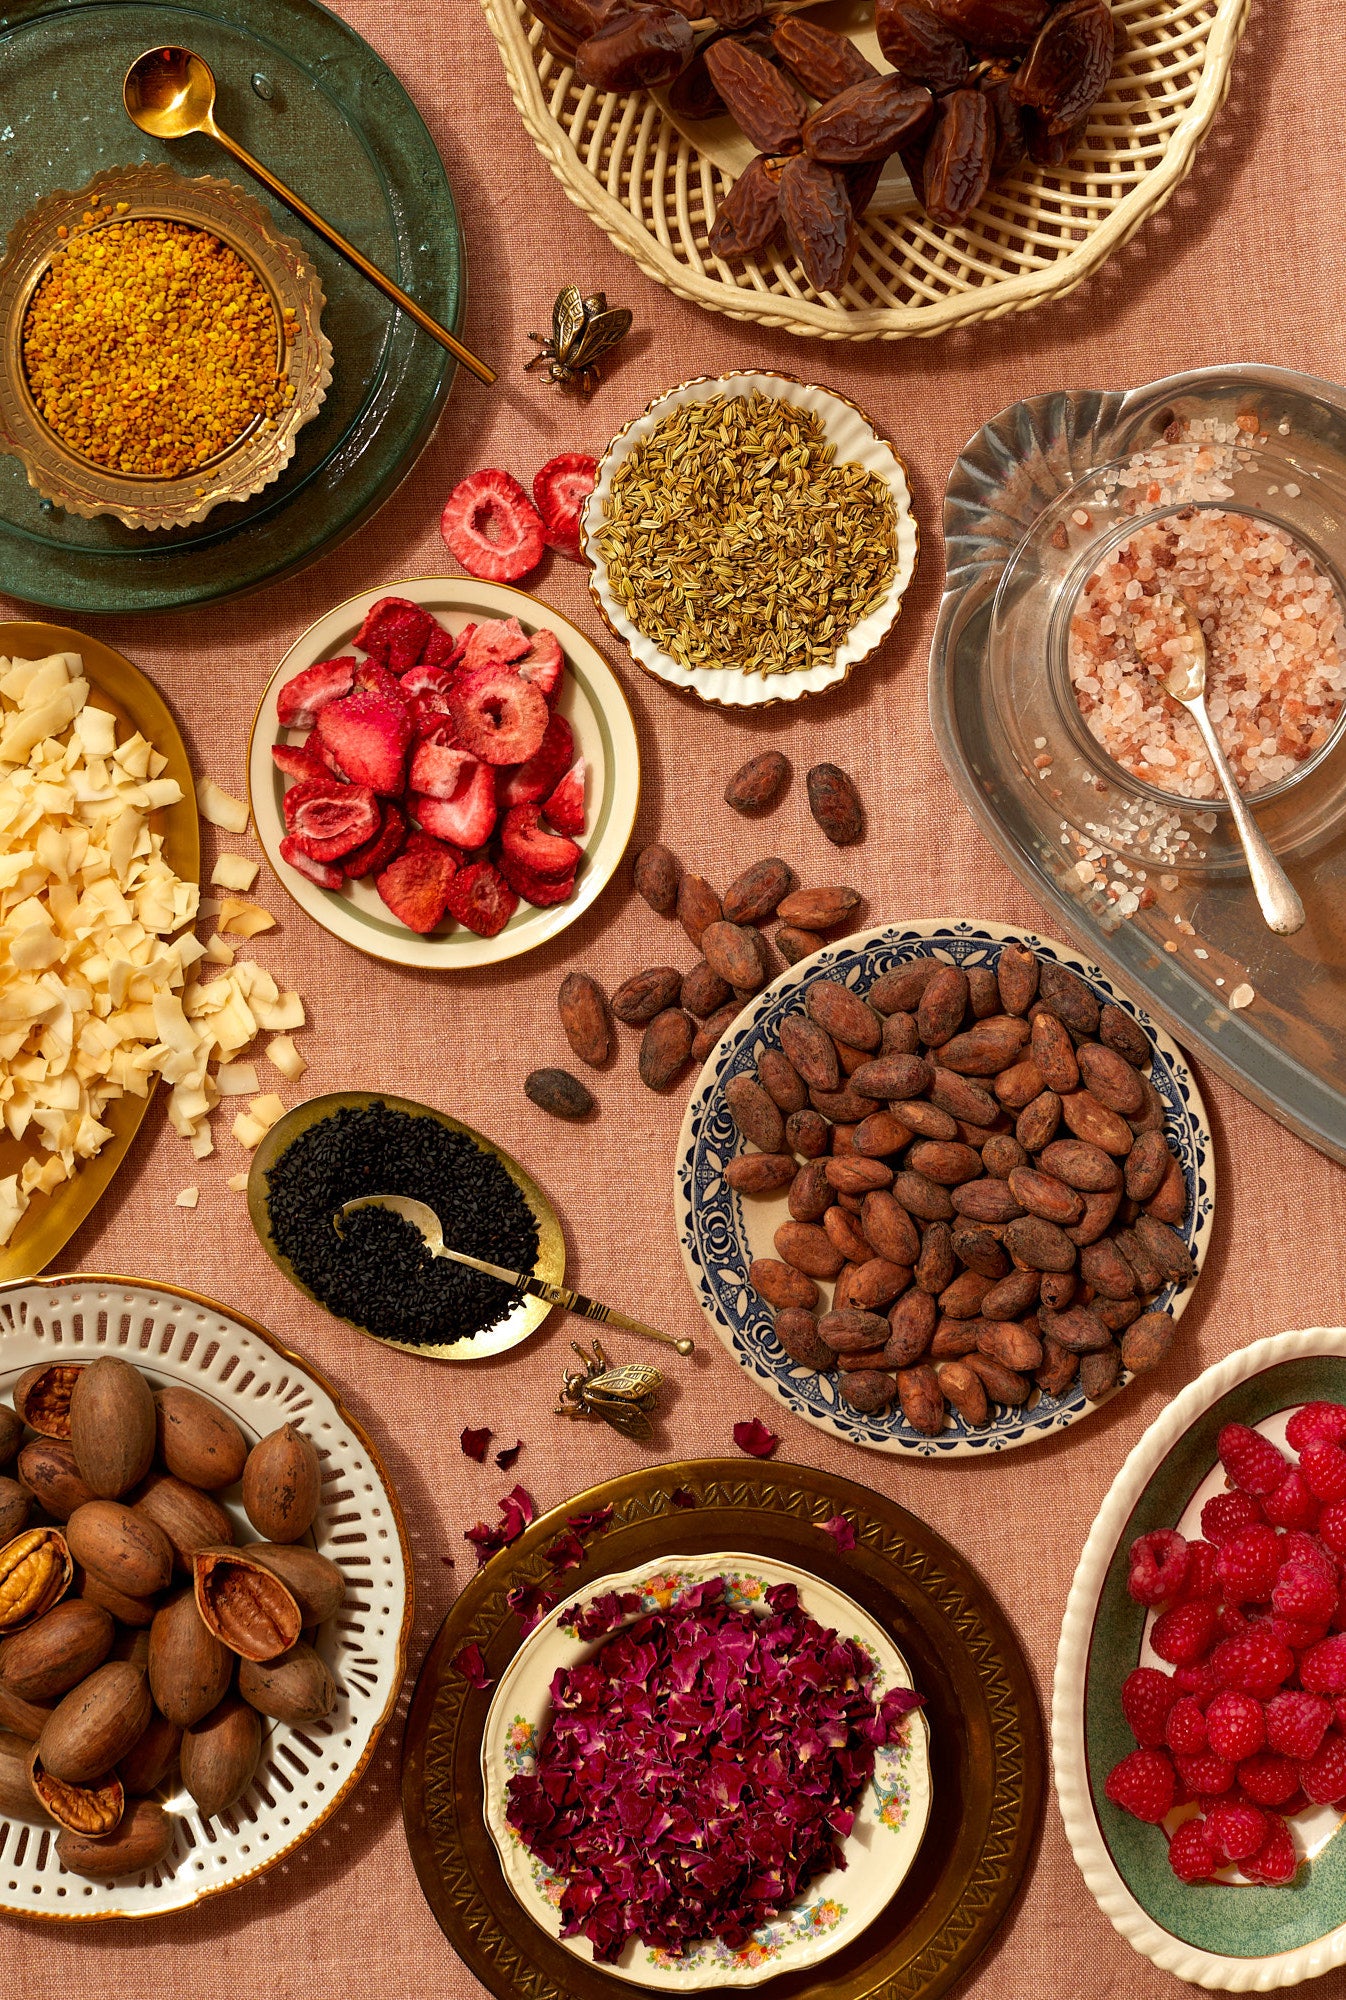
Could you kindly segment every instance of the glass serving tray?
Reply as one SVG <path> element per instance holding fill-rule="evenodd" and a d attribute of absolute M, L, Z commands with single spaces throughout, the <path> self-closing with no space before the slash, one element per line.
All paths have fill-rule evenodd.
<path fill-rule="evenodd" d="M 308 0 L 0 0 L 0 239 L 38 200 L 59 188 L 79 188 L 104 167 L 153 160 L 186 176 L 228 173 L 270 208 L 283 232 L 301 242 L 319 274 L 326 302 L 322 323 L 334 349 L 333 381 L 319 416 L 301 432 L 295 457 L 277 484 L 247 501 L 222 506 L 193 527 L 148 533 L 104 517 L 86 521 L 42 501 L 16 458 L 0 457 L 0 589 L 22 600 L 88 613 L 161 609 L 229 596 L 295 570 L 353 530 L 394 491 L 430 435 L 453 380 L 453 361 L 299 219 L 203 136 L 163 145 L 132 127 L 121 102 L 122 77 L 132 59 L 157 43 L 183 43 L 206 57 L 218 81 L 218 120 L 452 329 L 460 325 L 465 301 L 465 259 L 454 201 L 433 142 L 404 87 L 369 46 L 334 14 Z"/>
<path fill-rule="evenodd" d="M 1177 432 L 1211 428 L 1224 504 L 1279 522 L 1309 547 L 1346 602 L 1346 389 L 1293 372 L 1250 364 L 1188 372 L 1125 393 L 1065 392 L 1014 404 L 976 432 L 954 464 L 945 492 L 947 580 L 931 654 L 929 705 L 934 738 L 966 805 L 1022 881 L 1118 980 L 1227 1081 L 1320 1150 L 1346 1163 L 1346 745 L 1341 732 L 1309 774 L 1257 808 L 1258 818 L 1306 904 L 1307 924 L 1293 938 L 1276 938 L 1262 922 L 1227 809 L 1168 798 L 1131 779 L 1087 736 L 1053 655 L 1071 596 L 1090 570 L 1092 548 L 1116 537 L 1122 491 L 1103 471 L 1147 452 L 1156 488 L 1181 493 L 1175 460 L 1190 468 L 1191 446 L 1170 444 Z"/>

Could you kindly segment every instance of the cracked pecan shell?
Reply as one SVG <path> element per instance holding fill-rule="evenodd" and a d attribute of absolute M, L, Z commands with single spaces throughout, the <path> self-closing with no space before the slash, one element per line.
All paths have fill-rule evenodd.
<path fill-rule="evenodd" d="M 15 1411 L 29 1427 L 43 1436 L 62 1439 L 70 1438 L 70 1402 L 76 1382 L 84 1370 L 84 1363 L 36 1364 L 21 1375 L 14 1387 L 12 1398 Z"/>
<path fill-rule="evenodd" d="M 0 1549 L 0 1634 L 14 1633 L 49 1611 L 66 1592 L 73 1577 L 73 1566 L 65 1535 L 52 1527 L 30 1528 Z"/>
<path fill-rule="evenodd" d="M 59 1781 L 44 1766 L 38 1745 L 34 1745 L 28 1759 L 29 1781 L 37 1801 L 62 1828 L 90 1842 L 105 1839 L 114 1833 L 123 1817 L 125 1801 L 123 1785 L 113 1774 L 92 1785 L 76 1785 Z"/>
<path fill-rule="evenodd" d="M 239 1549 L 224 1548 L 198 1553 L 193 1559 L 195 1603 L 208 1632 L 231 1651 L 254 1661 L 268 1661 L 289 1649 L 298 1640 L 302 1627 L 301 1613 L 292 1592 L 272 1571 Z"/>

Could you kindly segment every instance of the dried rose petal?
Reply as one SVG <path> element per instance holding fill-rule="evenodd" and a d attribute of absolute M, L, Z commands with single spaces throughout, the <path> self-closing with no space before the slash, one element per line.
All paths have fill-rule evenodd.
<path fill-rule="evenodd" d="M 895 1687 L 884 1696 L 880 1704 L 880 1720 L 890 1725 L 901 1720 L 908 1714 L 926 1706 L 926 1697 L 912 1689 L 903 1687 Z"/>
<path fill-rule="evenodd" d="M 559 1600 L 560 1593 L 545 1584 L 538 1582 L 517 1586 L 507 1593 L 506 1603 L 519 1619 L 521 1632 L 526 1635 Z"/>
<path fill-rule="evenodd" d="M 452 1665 L 467 1678 L 476 1689 L 484 1689 L 493 1684 L 494 1677 L 488 1672 L 479 1643 L 472 1642 L 460 1650 L 454 1657 Z"/>
<path fill-rule="evenodd" d="M 821 1530 L 832 1537 L 839 1551 L 847 1551 L 856 1547 L 856 1536 L 853 1524 L 846 1516 L 837 1514 L 819 1524 Z"/>
<path fill-rule="evenodd" d="M 479 1463 L 484 1461 L 488 1444 L 494 1433 L 488 1428 L 475 1429 L 464 1428 L 460 1435 L 460 1442 L 463 1453 L 471 1459 Z"/>
<path fill-rule="evenodd" d="M 443 1565 L 452 1569 L 456 1568 L 455 1560 L 451 1556 L 445 1555 L 441 1555 L 440 1560 Z"/>
<path fill-rule="evenodd" d="M 756 1458 L 767 1459 L 773 1454 L 780 1441 L 779 1437 L 767 1429 L 759 1417 L 736 1423 L 733 1427 L 733 1440 L 741 1451 Z"/>
<path fill-rule="evenodd" d="M 567 1526 L 578 1535 L 583 1536 L 592 1532 L 604 1532 L 611 1521 L 614 1509 L 610 1503 L 599 1508 L 567 1516 Z"/>
<path fill-rule="evenodd" d="M 505 1448 L 495 1454 L 494 1461 L 497 1467 L 503 1470 L 510 1469 L 516 1461 L 523 1447 L 520 1439 L 511 1447 Z"/>
<path fill-rule="evenodd" d="M 669 1500 L 672 1505 L 681 1509 L 695 1508 L 699 1503 L 694 1493 L 684 1486 L 680 1486 L 670 1491 Z"/>
<path fill-rule="evenodd" d="M 584 1548 L 577 1535 L 568 1530 L 548 1544 L 544 1552 L 547 1561 L 554 1570 L 561 1572 L 580 1566 L 584 1558 Z"/>

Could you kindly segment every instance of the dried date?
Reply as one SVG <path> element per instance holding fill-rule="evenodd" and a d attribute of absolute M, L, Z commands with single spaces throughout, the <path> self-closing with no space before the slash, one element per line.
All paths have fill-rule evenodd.
<path fill-rule="evenodd" d="M 792 83 L 764 57 L 735 40 L 726 38 L 712 43 L 705 54 L 708 73 L 727 108 L 759 153 L 773 155 L 797 153 L 800 148 L 805 106 Z"/>
<path fill-rule="evenodd" d="M 1114 50 L 1112 12 L 1106 0 L 1067 0 L 1047 17 L 1013 83 L 1013 97 L 1019 105 L 1031 108 L 1045 121 L 1049 135 L 1062 136 L 1089 112 L 1104 88 L 1112 67 Z"/>
<path fill-rule="evenodd" d="M 900 145 L 913 142 L 933 118 L 934 100 L 928 89 L 895 73 L 868 79 L 843 91 L 814 111 L 804 123 L 802 135 L 805 151 L 813 158 L 832 165 L 855 166 L 887 157 Z"/>
<path fill-rule="evenodd" d="M 880 49 L 896 71 L 940 94 L 961 86 L 970 66 L 969 50 L 961 38 L 925 0 L 878 0 L 875 19 Z"/>
<path fill-rule="evenodd" d="M 689 20 L 673 6 L 643 5 L 633 11 L 617 13 L 577 44 L 574 72 L 579 83 L 607 92 L 654 88 L 671 83 L 690 64 L 695 52 L 695 41 Z"/>
<path fill-rule="evenodd" d="M 967 216 L 982 199 L 990 182 L 996 138 L 988 100 L 977 90 L 958 89 L 943 99 L 935 128 L 923 158 L 923 204 L 930 218 L 943 226 L 953 226 Z"/>
<path fill-rule="evenodd" d="M 1018 54 L 1029 48 L 1049 10 L 1050 0 L 931 0 L 936 14 L 970 45 L 992 54 Z"/>
<path fill-rule="evenodd" d="M 848 275 L 856 247 L 855 221 L 844 172 L 800 154 L 787 161 L 780 178 L 780 207 L 787 240 L 811 288 L 820 293 L 836 293 Z M 809 773 L 809 797 L 813 805 L 813 773 Z"/>
<path fill-rule="evenodd" d="M 1010 172 L 1027 154 L 1027 136 L 1022 111 L 1013 94 L 1013 73 L 1008 65 L 994 62 L 979 79 L 977 87 L 989 104 L 995 128 L 995 150 L 992 163 L 992 178 L 998 178 Z"/>
<path fill-rule="evenodd" d="M 726 260 L 751 257 L 766 249 L 778 234 L 781 226 L 780 184 L 781 162 L 759 153 L 737 178 L 718 210 L 709 238 L 711 254 Z"/>
<path fill-rule="evenodd" d="M 809 94 L 824 103 L 854 85 L 875 77 L 877 72 L 850 38 L 798 17 L 788 17 L 777 22 L 771 34 L 772 45 L 790 72 Z"/>

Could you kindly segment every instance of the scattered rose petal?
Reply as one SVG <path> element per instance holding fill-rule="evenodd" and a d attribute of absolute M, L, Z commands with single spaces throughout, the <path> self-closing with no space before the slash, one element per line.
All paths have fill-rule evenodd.
<path fill-rule="evenodd" d="M 682 1509 L 688 1509 L 697 1507 L 699 1503 L 695 1494 L 685 1486 L 680 1486 L 670 1491 L 669 1498 L 672 1506 Z"/>
<path fill-rule="evenodd" d="M 534 1502 L 521 1485 L 517 1485 L 498 1503 L 503 1517 L 494 1527 L 480 1521 L 465 1531 L 465 1537 L 477 1547 L 479 1565 L 484 1564 L 492 1554 L 515 1541 L 535 1517 Z"/>
<path fill-rule="evenodd" d="M 613 1507 L 611 1503 L 599 1508 L 567 1517 L 567 1526 L 578 1535 L 583 1536 L 593 1532 L 604 1532 L 612 1519 Z"/>
<path fill-rule="evenodd" d="M 539 1582 L 517 1586 L 507 1593 L 506 1603 L 519 1619 L 521 1632 L 526 1635 L 559 1600 L 558 1594 L 549 1585 Z"/>
<path fill-rule="evenodd" d="M 510 1469 L 516 1461 L 523 1447 L 521 1439 L 511 1447 L 505 1448 L 495 1454 L 495 1465 L 503 1470 Z"/>
<path fill-rule="evenodd" d="M 839 1551 L 847 1551 L 856 1547 L 856 1536 L 853 1524 L 846 1516 L 838 1514 L 819 1524 L 821 1530 L 832 1537 Z"/>
<path fill-rule="evenodd" d="M 880 1720 L 889 1725 L 926 1706 L 926 1697 L 911 1688 L 895 1687 L 882 1697 L 880 1708 Z"/>
<path fill-rule="evenodd" d="M 584 1557 L 584 1548 L 578 1536 L 572 1531 L 568 1530 L 548 1545 L 544 1551 L 547 1561 L 553 1569 L 562 1572 L 580 1566 Z"/>
<path fill-rule="evenodd" d="M 473 1642 L 461 1649 L 454 1658 L 453 1665 L 460 1672 L 478 1689 L 484 1689 L 493 1684 L 494 1677 L 488 1672 L 479 1643 Z"/>
<path fill-rule="evenodd" d="M 455 1558 L 447 1555 L 441 1555 L 440 1560 L 442 1564 L 452 1569 L 456 1568 Z"/>
<path fill-rule="evenodd" d="M 479 1463 L 484 1461 L 488 1444 L 494 1433 L 488 1428 L 475 1429 L 464 1428 L 460 1436 L 460 1442 L 463 1453 L 471 1459 Z"/>
<path fill-rule="evenodd" d="M 769 1431 L 760 1418 L 755 1417 L 750 1420 L 736 1423 L 733 1427 L 733 1440 L 741 1451 L 758 1459 L 766 1459 L 772 1455 L 780 1442 L 779 1436 Z"/>

